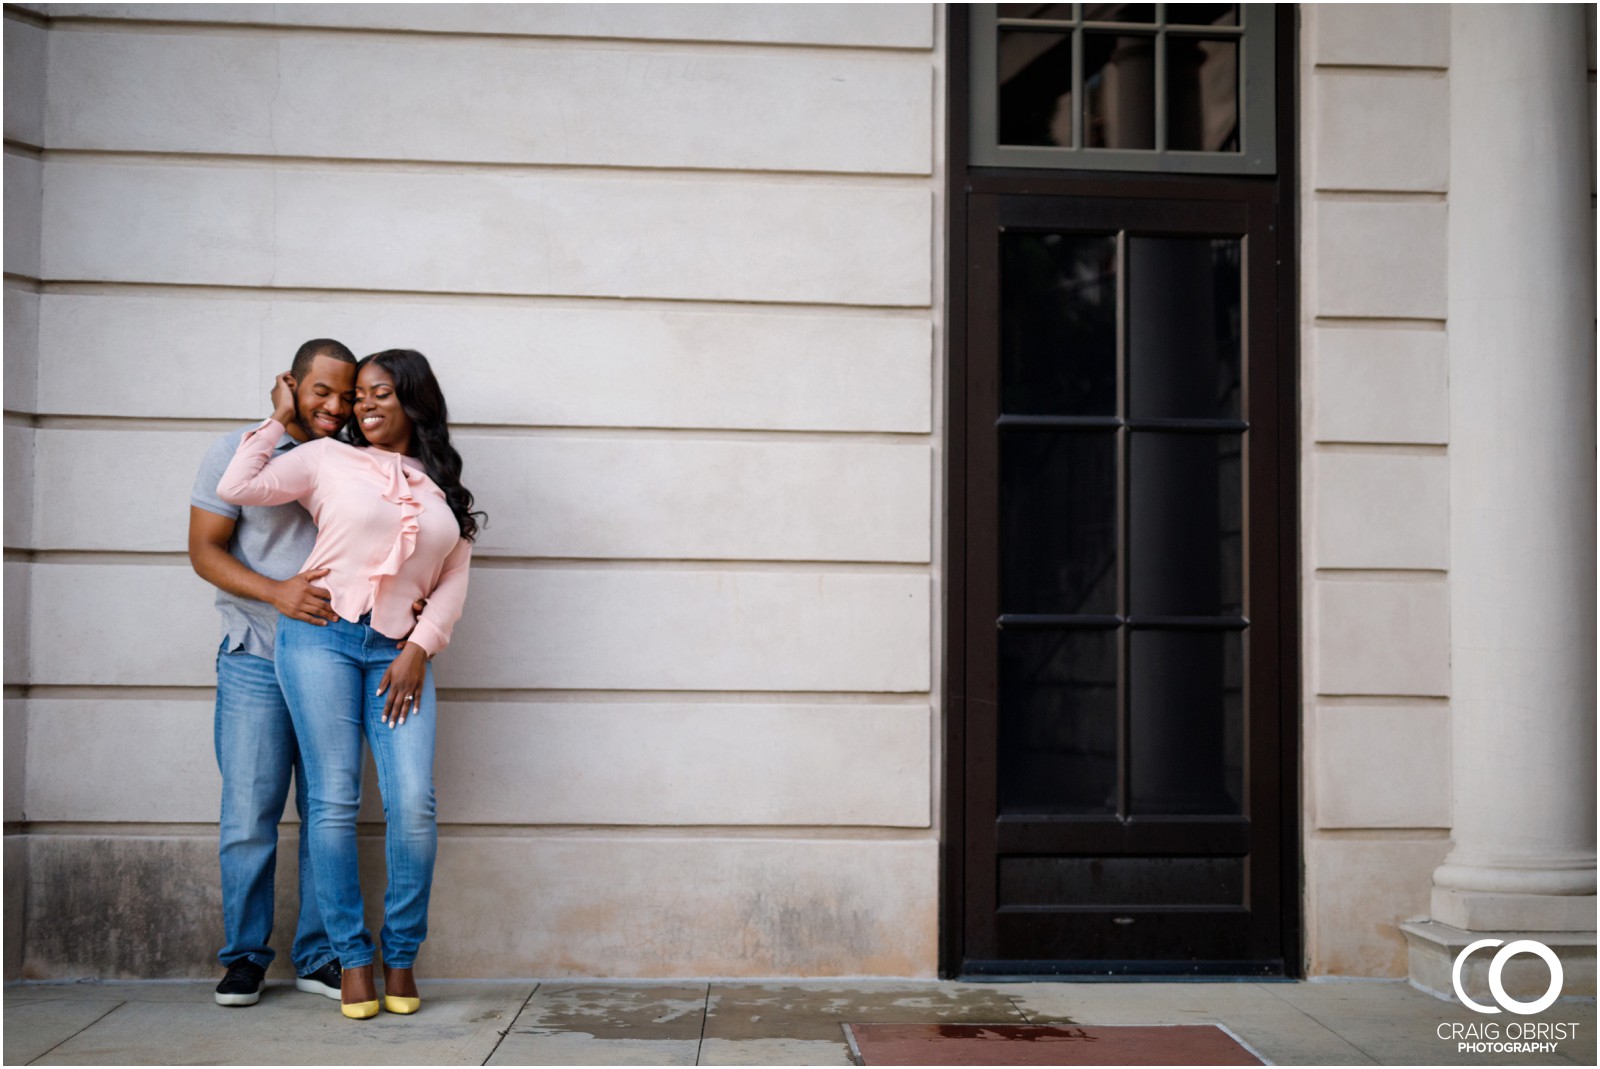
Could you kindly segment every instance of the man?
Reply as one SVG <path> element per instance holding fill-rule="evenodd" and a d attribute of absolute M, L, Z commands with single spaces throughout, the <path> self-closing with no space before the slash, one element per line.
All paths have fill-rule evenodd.
<path fill-rule="evenodd" d="M 220 501 L 216 488 L 246 428 L 223 435 L 209 450 L 197 476 L 191 498 L 189 553 L 194 571 L 218 588 L 216 603 L 222 618 L 223 639 L 217 658 L 215 746 L 223 783 L 219 843 L 225 938 L 218 960 L 227 970 L 214 997 L 223 1006 L 255 1005 L 274 951 L 269 942 L 273 923 L 277 833 L 293 771 L 297 811 L 303 820 L 307 810 L 304 771 L 289 712 L 274 672 L 273 649 L 278 613 L 321 625 L 336 618 L 327 589 L 315 585 L 326 569 L 295 574 L 310 554 L 317 533 L 310 517 L 298 504 L 243 508 Z M 345 345 L 330 339 L 314 339 L 299 347 L 290 370 L 297 412 L 277 450 L 338 433 L 350 416 L 357 360 Z M 299 990 L 340 998 L 340 968 L 320 916 L 306 834 L 299 839 L 299 915 L 291 956 Z"/>

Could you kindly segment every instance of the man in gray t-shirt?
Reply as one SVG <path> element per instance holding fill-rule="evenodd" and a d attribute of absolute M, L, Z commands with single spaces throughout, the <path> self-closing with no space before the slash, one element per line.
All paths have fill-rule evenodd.
<path fill-rule="evenodd" d="M 274 879 L 278 830 L 293 773 L 297 813 L 307 812 L 304 771 L 289 712 L 276 678 L 272 652 L 279 613 L 316 624 L 335 619 L 328 591 L 315 584 L 327 571 L 301 572 L 317 534 L 311 518 L 298 504 L 242 508 L 219 500 L 217 486 L 246 428 L 225 434 L 208 450 L 191 493 L 189 553 L 195 571 L 214 586 L 222 625 L 215 716 L 215 747 L 222 778 L 220 852 L 225 941 L 218 960 L 228 969 L 214 996 L 219 1005 L 239 1006 L 257 1003 L 267 965 L 273 960 Z M 308 440 L 335 435 L 350 417 L 356 360 L 348 348 L 332 339 L 313 339 L 297 351 L 290 371 L 297 413 L 278 449 L 280 453 Z M 307 835 L 300 835 L 298 924 L 291 952 L 299 989 L 339 999 L 340 969 L 318 909 Z"/>

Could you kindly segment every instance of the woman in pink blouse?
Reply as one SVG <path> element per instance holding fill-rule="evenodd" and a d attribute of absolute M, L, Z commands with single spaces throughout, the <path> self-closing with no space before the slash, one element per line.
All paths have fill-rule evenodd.
<path fill-rule="evenodd" d="M 421 1006 L 412 967 L 424 937 L 437 838 L 432 773 L 437 708 L 430 659 L 446 646 L 464 605 L 472 543 L 479 529 L 472 496 L 460 483 L 461 458 L 449 441 L 445 400 L 425 356 L 412 350 L 387 350 L 359 362 L 350 443 L 324 437 L 273 458 L 273 451 L 293 413 L 293 393 L 281 379 L 273 391 L 274 416 L 245 436 L 217 488 L 222 500 L 245 506 L 299 502 L 310 512 L 319 533 L 303 570 L 328 569 L 324 579 L 337 620 L 311 623 L 279 617 L 276 668 L 305 760 L 309 808 L 306 827 L 318 900 L 343 972 L 341 1008 L 345 1017 L 368 1018 L 380 1011 L 373 971 L 374 943 L 364 924 L 356 843 L 363 738 L 374 754 L 386 821 L 387 887 L 381 938 L 384 973 L 383 1009 L 409 1015 Z"/>

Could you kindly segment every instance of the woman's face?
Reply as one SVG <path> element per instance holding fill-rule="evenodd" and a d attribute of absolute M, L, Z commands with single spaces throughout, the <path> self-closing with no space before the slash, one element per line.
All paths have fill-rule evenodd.
<path fill-rule="evenodd" d="M 399 453 L 408 453 L 412 435 L 412 423 L 403 411 L 390 373 L 374 361 L 361 368 L 356 381 L 354 413 L 362 434 L 373 447 Z"/>

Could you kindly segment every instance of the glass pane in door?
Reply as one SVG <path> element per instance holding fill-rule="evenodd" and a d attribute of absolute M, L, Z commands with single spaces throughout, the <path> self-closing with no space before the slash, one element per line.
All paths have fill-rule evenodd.
<path fill-rule="evenodd" d="M 1070 630 L 1000 631 L 1000 735 L 998 784 L 1001 813 L 1116 813 L 1118 762 L 1116 630 Z"/>
<path fill-rule="evenodd" d="M 1240 419 L 1241 415 L 1242 326 L 1241 243 L 1237 238 L 1128 237 L 1128 327 L 1130 415 L 1136 418 Z"/>
<path fill-rule="evenodd" d="M 1005 430 L 1001 436 L 1001 609 L 1002 613 L 1109 614 L 1117 612 L 1117 551 L 1115 431 L 1059 431 Z"/>
<path fill-rule="evenodd" d="M 1116 292 L 1117 252 L 1115 235 L 1014 231 L 1001 234 L 1001 410 L 1003 414 L 1113 415 L 1116 407 Z"/>

